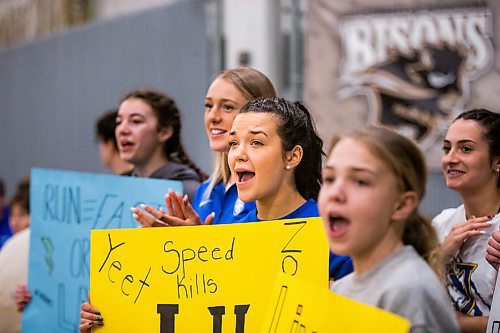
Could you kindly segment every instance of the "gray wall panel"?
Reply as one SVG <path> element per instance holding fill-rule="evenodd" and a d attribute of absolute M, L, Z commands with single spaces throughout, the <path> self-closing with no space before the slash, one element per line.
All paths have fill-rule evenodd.
<path fill-rule="evenodd" d="M 31 166 L 97 172 L 106 172 L 101 166 L 94 138 L 94 121 L 104 110 L 118 105 L 121 97 L 130 90 L 144 86 L 152 87 L 167 92 L 176 100 L 182 112 L 184 145 L 191 157 L 207 172 L 211 171 L 213 159 L 203 127 L 203 98 L 209 82 L 207 63 L 207 43 L 203 0 L 190 0 L 104 22 L 98 22 L 60 34 L 54 37 L 15 47 L 0 53 L 0 152 L 0 176 L 6 181 L 9 196 L 13 193 L 17 179 L 29 174 Z"/>

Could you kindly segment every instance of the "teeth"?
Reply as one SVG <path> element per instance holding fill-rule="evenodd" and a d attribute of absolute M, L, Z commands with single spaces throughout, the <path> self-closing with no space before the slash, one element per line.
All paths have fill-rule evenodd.
<path fill-rule="evenodd" d="M 222 134 L 225 133 L 225 130 L 217 129 L 212 129 L 211 132 L 211 134 L 216 135 Z"/>

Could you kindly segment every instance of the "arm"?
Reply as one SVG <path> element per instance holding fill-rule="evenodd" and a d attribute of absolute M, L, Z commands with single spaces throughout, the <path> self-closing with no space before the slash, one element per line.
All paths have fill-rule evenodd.
<path fill-rule="evenodd" d="M 482 333 L 486 332 L 489 317 L 483 316 L 468 316 L 463 314 L 459 312 L 456 312 L 458 322 L 462 333 Z"/>

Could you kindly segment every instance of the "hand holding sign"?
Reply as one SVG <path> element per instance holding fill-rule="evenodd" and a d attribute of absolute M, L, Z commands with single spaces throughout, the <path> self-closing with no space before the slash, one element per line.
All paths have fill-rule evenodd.
<path fill-rule="evenodd" d="M 82 303 L 81 308 L 81 313 L 80 332 L 85 333 L 90 332 L 92 327 L 100 327 L 104 325 L 103 319 L 98 309 L 94 307 L 90 304 L 90 296 L 89 298 L 89 302 Z"/>

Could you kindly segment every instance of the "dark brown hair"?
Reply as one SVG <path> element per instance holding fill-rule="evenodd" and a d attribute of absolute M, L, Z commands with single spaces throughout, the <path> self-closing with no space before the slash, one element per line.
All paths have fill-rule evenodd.
<path fill-rule="evenodd" d="M 180 112 L 174 100 L 167 95 L 151 89 L 139 89 L 129 93 L 122 98 L 122 102 L 131 98 L 137 98 L 142 100 L 152 108 L 158 120 L 158 130 L 165 128 L 171 127 L 173 132 L 172 136 L 165 142 L 163 149 L 165 157 L 170 160 L 177 161 L 186 165 L 195 170 L 202 180 L 205 180 L 207 177 L 203 171 L 191 160 L 185 151 L 181 142 L 181 127 Z"/>

